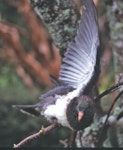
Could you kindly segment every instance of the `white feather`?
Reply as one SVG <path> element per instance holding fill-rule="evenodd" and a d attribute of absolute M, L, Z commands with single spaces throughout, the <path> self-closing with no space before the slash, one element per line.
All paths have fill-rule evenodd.
<path fill-rule="evenodd" d="M 71 101 L 72 100 L 79 95 L 80 91 L 82 85 L 80 86 L 75 90 L 71 92 L 70 92 L 66 95 L 61 95 L 63 96 L 57 95 L 55 95 L 56 100 L 57 99 L 55 104 L 48 106 L 47 107 L 45 111 L 44 111 L 42 115 L 44 115 L 49 121 L 53 121 L 50 119 L 53 117 L 57 118 L 58 123 L 59 123 L 63 126 L 65 126 L 71 128 L 68 122 L 66 115 L 66 110 L 68 105 Z"/>

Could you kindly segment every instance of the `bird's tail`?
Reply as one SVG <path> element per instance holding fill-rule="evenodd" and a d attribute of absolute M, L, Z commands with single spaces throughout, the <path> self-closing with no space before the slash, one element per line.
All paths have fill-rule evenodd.
<path fill-rule="evenodd" d="M 29 115 L 36 116 L 40 116 L 41 112 L 41 110 L 36 106 L 38 105 L 12 105 L 13 108 L 17 108 L 21 110 L 20 111 Z"/>

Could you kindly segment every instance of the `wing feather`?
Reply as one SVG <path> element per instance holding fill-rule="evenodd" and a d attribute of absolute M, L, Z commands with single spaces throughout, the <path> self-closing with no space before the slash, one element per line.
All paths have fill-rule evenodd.
<path fill-rule="evenodd" d="M 96 9 L 94 5 L 93 0 L 83 0 L 84 4 L 84 5 L 80 22 L 76 37 L 75 38 L 75 39 L 68 47 L 66 51 L 65 56 L 63 59 L 63 63 L 60 70 L 59 80 L 64 84 L 67 84 L 77 89 L 80 84 L 82 89 L 91 79 L 94 73 L 94 69 L 96 64 L 97 48 L 99 45 L 98 29 L 97 18 L 97 14 Z"/>

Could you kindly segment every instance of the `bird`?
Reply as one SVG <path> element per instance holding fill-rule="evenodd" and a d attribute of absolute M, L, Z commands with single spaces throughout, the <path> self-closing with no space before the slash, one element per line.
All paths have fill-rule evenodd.
<path fill-rule="evenodd" d="M 29 105 L 13 105 L 16 107 L 29 114 L 36 116 L 44 116 L 49 122 L 53 123 L 57 123 L 61 125 L 77 131 L 82 130 L 89 126 L 92 122 L 94 117 L 95 112 L 94 107 L 94 102 L 92 94 L 93 89 L 96 84 L 99 77 L 100 71 L 100 44 L 98 28 L 98 22 L 97 11 L 95 6 L 93 0 L 83 0 L 83 4 L 82 13 L 76 35 L 74 39 L 68 46 L 65 53 L 59 73 L 59 78 L 55 81 L 57 82 L 56 86 L 51 89 L 47 92 L 43 94 L 39 97 L 39 101 L 35 104 Z"/>

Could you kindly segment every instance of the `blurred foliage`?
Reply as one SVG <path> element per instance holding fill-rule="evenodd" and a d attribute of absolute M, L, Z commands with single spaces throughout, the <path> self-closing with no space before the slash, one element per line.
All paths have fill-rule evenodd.
<path fill-rule="evenodd" d="M 14 68 L 12 65 L 11 61 L 4 59 L 3 55 L 2 42 L 0 37 L 0 97 L 0 117 L 1 121 L 0 126 L 0 147 L 11 147 L 25 137 L 31 134 L 36 132 L 40 129 L 42 125 L 47 126 L 49 123 L 43 118 L 34 118 L 30 116 L 23 114 L 17 110 L 12 108 L 12 104 L 29 104 L 37 102 L 40 94 L 47 90 L 45 89 L 40 89 L 36 86 L 32 89 L 28 89 L 24 84 L 22 80 L 18 77 Z M 30 0 L 31 3 L 34 9 L 37 9 L 39 13 L 45 22 L 56 44 L 59 49 L 62 56 L 63 56 L 67 46 L 69 42 L 73 40 L 78 26 L 78 20 L 80 16 L 76 6 L 73 1 L 69 0 L 52 0 L 52 4 L 50 0 Z M 98 8 L 99 18 L 104 15 L 108 16 L 108 20 L 105 25 L 104 23 L 105 31 L 100 31 L 101 37 L 103 55 L 104 50 L 107 45 L 108 41 L 113 40 L 119 40 L 116 42 L 112 42 L 115 47 L 115 51 L 123 41 L 122 30 L 123 24 L 122 17 L 117 18 L 120 20 L 115 19 L 119 13 L 122 14 L 123 6 L 122 0 L 117 1 L 115 0 L 111 0 L 110 2 L 107 0 L 102 1 L 100 0 L 100 4 Z M 77 139 L 77 147 L 93 147 L 98 144 L 99 136 L 101 131 L 109 108 L 116 95 L 111 94 L 101 99 L 102 106 L 104 113 L 100 118 L 95 117 L 94 122 L 91 126 L 85 129 L 82 135 L 82 146 L 79 142 L 79 139 Z M 123 110 L 121 103 L 112 111 L 113 122 L 111 117 L 109 118 L 110 126 L 106 126 L 103 139 L 101 145 L 104 147 L 123 147 L 123 130 L 122 128 L 123 124 L 122 117 L 117 121 L 117 117 Z M 59 143 L 59 140 L 67 138 L 70 133 L 70 130 L 65 128 L 58 128 L 48 133 L 48 134 L 30 142 L 24 146 L 27 147 L 41 146 L 48 147 L 55 147 L 64 146 Z M 0 2 L 0 16 L 1 20 L 9 23 L 13 23 L 19 26 L 23 26 L 27 29 L 27 24 L 22 15 L 20 15 L 18 11 L 8 3 Z M 103 76 L 99 85 L 99 91 L 101 92 L 105 90 L 114 83 L 114 68 L 113 63 L 118 61 L 111 57 L 109 60 L 108 68 Z M 24 47 L 29 47 L 29 43 L 22 38 L 21 40 L 23 41 Z M 118 3 L 117 11 L 114 11 L 113 2 Z M 120 69 L 118 70 L 122 70 L 122 68 L 119 64 Z M 116 130 L 116 134 L 112 134 Z M 120 61 L 122 62 L 123 56 Z M 117 68 L 117 65 L 114 66 Z"/>
<path fill-rule="evenodd" d="M 12 108 L 12 105 L 17 104 L 21 104 L 34 103 L 38 101 L 38 97 L 47 89 L 45 88 L 39 89 L 39 87 L 34 87 L 31 89 L 25 86 L 21 78 L 18 77 L 14 67 L 13 66 L 11 61 L 4 58 L 4 53 L 2 45 L 2 38 L 0 38 L 0 97 L 1 95 L 0 102 L 0 117 L 1 121 L 0 126 L 0 147 L 12 147 L 26 136 L 36 132 L 40 129 L 42 125 L 47 126 L 48 122 L 42 118 L 35 118 L 24 114 L 15 109 Z M 56 14 L 50 12 L 54 12 L 52 6 L 53 6 L 51 2 L 43 1 L 39 7 L 42 7 L 42 14 L 44 17 L 47 24 L 49 23 L 48 27 L 50 31 L 60 50 L 63 51 L 65 50 L 68 43 L 67 42 L 72 39 L 75 33 L 77 20 L 76 15 L 74 9 L 70 10 L 72 6 L 68 3 L 63 3 L 56 1 L 54 6 L 56 10 Z M 69 137 L 70 130 L 65 128 L 58 128 L 44 136 L 37 139 L 33 141 L 26 145 L 26 147 L 31 146 L 42 146 L 46 147 L 46 146 L 50 147 L 55 146 L 63 146 L 59 142 L 60 139 L 64 139 Z M 18 27 L 23 27 L 28 29 L 27 24 L 23 17 L 16 8 L 11 5 L 5 1 L 0 4 L 0 12 L 1 20 L 5 22 L 14 24 Z M 30 44 L 25 38 L 26 37 L 21 37 L 21 41 L 25 49 L 28 51 Z M 73 24 L 71 28 L 71 22 L 70 15 L 73 20 Z M 55 14 L 54 18 L 51 17 L 54 17 L 47 14 Z M 66 26 L 63 24 L 66 20 Z M 14 3 L 14 1 L 11 2 Z"/>
<path fill-rule="evenodd" d="M 115 80 L 116 82 L 121 81 L 123 80 L 123 4 L 122 0 L 117 1 L 115 0 L 114 0 L 108 5 L 107 10 L 107 16 L 109 20 L 110 34 L 111 41 L 112 45 L 113 58 L 113 62 L 115 75 Z M 114 118 L 114 119 L 112 124 L 107 134 L 107 138 L 105 142 L 105 146 L 108 147 L 123 147 L 123 127 L 122 129 L 123 123 L 122 121 L 123 119 L 122 113 L 123 109 L 123 94 L 119 99 L 116 105 L 115 110 L 114 108 L 112 114 Z M 122 89 L 118 91 L 120 92 Z M 119 118 L 117 119 L 116 119 L 117 117 Z M 117 116 L 121 116 L 119 117 Z M 114 133 L 116 134 L 113 134 Z"/>
<path fill-rule="evenodd" d="M 13 69 L 10 62 L 4 62 L 0 61 L 2 62 L 0 68 L 1 68 L 0 72 L 0 97 L 1 95 L 0 102 L 0 121 L 1 119 L 0 128 L 0 133 L 1 131 L 0 138 L 0 147 L 13 147 L 13 144 L 18 142 L 25 137 L 38 131 L 42 126 L 48 126 L 49 124 L 43 117 L 41 118 L 37 118 L 30 116 L 28 116 L 22 113 L 16 109 L 12 108 L 12 105 L 17 104 L 21 104 L 34 103 L 38 101 L 38 98 L 41 93 L 42 92 L 44 92 L 43 88 L 41 92 L 38 88 L 31 89 L 31 90 L 24 86 L 23 82 L 21 80 L 16 74 L 14 67 Z M 60 142 L 59 144 L 59 139 L 63 139 L 67 137 L 69 133 L 69 129 L 63 128 L 59 128 L 42 137 L 33 141 L 26 145 L 26 147 L 35 145 L 38 146 L 42 146 L 46 147 L 48 142 L 48 146 L 53 146 L 53 145 L 57 146 L 61 146 Z"/>

